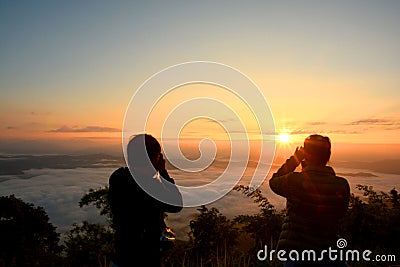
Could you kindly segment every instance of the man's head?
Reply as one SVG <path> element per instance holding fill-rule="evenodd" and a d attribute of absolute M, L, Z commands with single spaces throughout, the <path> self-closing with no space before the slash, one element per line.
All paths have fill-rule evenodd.
<path fill-rule="evenodd" d="M 314 134 L 306 138 L 304 142 L 304 146 L 305 158 L 307 162 L 314 165 L 318 165 L 325 166 L 329 160 L 330 159 L 331 151 L 331 143 L 329 138 L 327 137 L 316 134 Z"/>
<path fill-rule="evenodd" d="M 161 151 L 161 147 L 159 143 L 153 136 L 146 134 L 140 134 L 133 137 L 129 142 L 127 148 L 128 164 L 131 169 L 138 171 L 153 172 L 154 174 L 157 170 L 159 160 Z"/>

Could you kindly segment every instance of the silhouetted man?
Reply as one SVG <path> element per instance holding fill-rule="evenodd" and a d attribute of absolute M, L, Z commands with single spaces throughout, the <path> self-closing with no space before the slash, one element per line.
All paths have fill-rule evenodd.
<path fill-rule="evenodd" d="M 129 168 L 120 168 L 113 173 L 109 180 L 109 198 L 115 231 L 115 254 L 112 259 L 113 263 L 119 267 L 144 266 L 161 266 L 160 241 L 161 231 L 165 228 L 164 217 L 164 212 L 179 212 L 182 208 L 182 199 L 181 195 L 174 184 L 174 180 L 170 177 L 165 167 L 165 161 L 161 153 L 161 147 L 157 140 L 150 135 L 145 134 L 141 134 L 134 137 L 129 143 L 127 148 L 128 164 Z M 162 200 L 169 200 L 167 203 Z"/>
<path fill-rule="evenodd" d="M 278 244 L 278 250 L 286 250 L 286 259 L 290 251 L 295 250 L 301 255 L 302 251 L 307 250 L 316 250 L 318 260 L 321 251 L 330 247 L 337 249 L 336 242 L 338 238 L 336 236 L 340 218 L 343 218 L 347 211 L 350 194 L 349 184 L 346 179 L 336 176 L 334 170 L 330 167 L 326 165 L 330 158 L 331 152 L 331 144 L 329 138 L 319 135 L 311 135 L 304 140 L 304 147 L 297 148 L 293 156 L 290 157 L 272 177 L 269 182 L 271 188 L 275 193 L 284 197 L 287 199 L 287 214 L 284 221 Z M 306 262 L 302 265 L 298 262 L 288 260 L 284 266 L 346 266 L 344 262 L 330 262 L 326 254 L 324 258 L 327 261 L 316 263 L 310 262 Z M 302 172 L 293 172 L 300 163 L 302 164 Z"/>

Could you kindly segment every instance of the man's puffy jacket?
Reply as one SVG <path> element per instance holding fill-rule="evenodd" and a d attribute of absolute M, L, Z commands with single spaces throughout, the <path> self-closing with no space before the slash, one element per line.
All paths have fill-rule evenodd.
<path fill-rule="evenodd" d="M 278 249 L 291 250 L 297 250 L 316 249 L 314 250 L 328 249 L 328 247 L 336 248 L 337 232 L 339 221 L 346 213 L 350 195 L 350 190 L 349 185 L 346 179 L 336 176 L 334 170 L 328 166 L 307 166 L 300 172 L 293 172 L 297 165 L 296 159 L 292 156 L 286 162 L 273 176 L 269 182 L 271 188 L 275 193 L 284 197 L 287 199 L 287 213 L 278 244 Z"/>

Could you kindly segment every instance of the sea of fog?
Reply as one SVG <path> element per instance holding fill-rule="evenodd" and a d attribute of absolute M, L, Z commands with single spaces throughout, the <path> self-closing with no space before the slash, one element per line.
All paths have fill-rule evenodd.
<path fill-rule="evenodd" d="M 93 207 L 80 208 L 78 203 L 82 196 L 91 188 L 95 189 L 106 186 L 110 175 L 116 168 L 85 168 L 55 169 L 49 168 L 25 170 L 22 174 L 0 175 L 0 195 L 4 196 L 13 194 L 17 197 L 42 207 L 46 210 L 52 223 L 57 227 L 57 232 L 64 233 L 71 228 L 73 223 L 77 223 L 85 220 L 95 223 L 106 223 L 105 219 L 98 215 L 98 210 Z M 337 174 L 348 179 L 353 193 L 360 194 L 355 188 L 356 184 L 372 185 L 376 190 L 387 192 L 393 188 L 400 188 L 400 175 L 373 172 L 369 170 L 338 167 L 334 168 Z M 207 205 L 218 208 L 225 215 L 231 218 L 237 215 L 256 213 L 258 209 L 251 199 L 238 192 L 233 191 L 214 203 Z M 195 173 L 183 172 L 177 169 L 171 169 L 170 173 L 179 185 L 187 186 L 204 184 L 217 178 L 221 174 L 224 167 L 217 164 L 217 167 L 211 167 L 201 172 Z M 170 214 L 167 219 L 167 224 L 176 231 L 178 238 L 185 239 L 189 230 L 188 226 L 189 222 L 197 214 L 196 208 L 186 208 L 178 214 Z M 285 199 L 272 193 L 268 186 L 268 181 L 273 173 L 280 165 L 273 165 L 264 183 L 261 187 L 262 192 L 277 209 L 282 209 L 285 205 Z M 242 181 L 249 181 L 255 166 L 251 166 L 245 173 Z"/>

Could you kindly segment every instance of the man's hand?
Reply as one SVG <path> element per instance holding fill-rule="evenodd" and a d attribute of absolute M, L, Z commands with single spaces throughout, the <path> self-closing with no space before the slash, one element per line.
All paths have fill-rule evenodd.
<path fill-rule="evenodd" d="M 295 157 L 293 158 L 295 158 L 298 165 L 302 162 L 305 157 L 305 155 L 304 148 L 302 147 L 297 147 L 293 156 Z"/>

